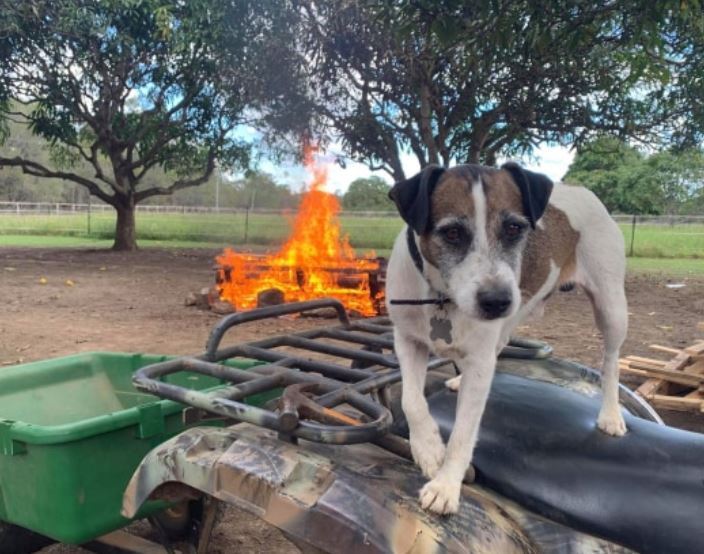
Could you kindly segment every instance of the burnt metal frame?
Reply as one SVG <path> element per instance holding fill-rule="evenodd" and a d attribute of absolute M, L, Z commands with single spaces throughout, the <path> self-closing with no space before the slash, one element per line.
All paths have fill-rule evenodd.
<path fill-rule="evenodd" d="M 140 390 L 225 417 L 266 427 L 285 435 L 324 443 L 345 444 L 364 442 L 384 443 L 385 447 L 405 455 L 407 448 L 389 436 L 383 437 L 393 421 L 384 392 L 389 385 L 400 381 L 401 375 L 393 349 L 392 327 L 387 317 L 350 322 L 343 305 L 335 299 L 321 299 L 262 308 L 225 316 L 212 330 L 203 355 L 176 359 L 144 367 L 133 375 L 133 384 Z M 353 407 L 363 415 L 356 425 L 332 425 L 300 419 L 295 411 L 271 410 L 245 404 L 244 400 L 249 396 L 298 384 L 311 384 L 317 393 L 312 399 L 323 409 L 332 409 L 343 404 Z M 320 309 L 333 309 L 341 325 L 277 336 L 221 348 L 221 341 L 227 331 L 241 324 L 268 318 Z M 162 381 L 162 377 L 179 372 L 199 373 L 234 383 L 210 392 L 195 391 Z M 503 353 L 517 357 L 543 358 L 550 355 L 551 349 L 542 343 L 523 341 Z M 277 351 L 281 347 L 291 347 L 308 352 L 326 355 L 368 367 L 352 367 Z M 265 363 L 243 370 L 218 363 L 237 357 L 253 359 Z M 441 358 L 431 358 L 427 367 L 431 370 L 448 365 L 451 361 Z M 354 348 L 325 343 L 318 339 L 330 339 L 352 344 Z M 382 349 L 390 350 L 390 354 L 384 354 Z"/>

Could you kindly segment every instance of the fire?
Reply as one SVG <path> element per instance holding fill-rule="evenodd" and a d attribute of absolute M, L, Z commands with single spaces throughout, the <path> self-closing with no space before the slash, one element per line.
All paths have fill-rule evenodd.
<path fill-rule="evenodd" d="M 272 255 L 262 256 L 239 253 L 229 248 L 216 258 L 219 268 L 219 285 L 221 299 L 228 301 L 240 309 L 256 308 L 258 293 L 268 289 L 277 289 L 283 292 L 286 302 L 300 301 L 324 297 L 334 297 L 342 301 L 348 310 L 353 310 L 363 315 L 376 315 L 380 294 L 370 280 L 370 276 L 378 274 L 379 264 L 373 257 L 361 259 L 357 258 L 347 236 L 341 234 L 337 217 L 340 211 L 340 206 L 336 196 L 325 191 L 328 175 L 327 166 L 316 161 L 317 147 L 308 145 L 304 147 L 304 165 L 312 177 L 294 221 L 291 235 L 280 251 Z"/>

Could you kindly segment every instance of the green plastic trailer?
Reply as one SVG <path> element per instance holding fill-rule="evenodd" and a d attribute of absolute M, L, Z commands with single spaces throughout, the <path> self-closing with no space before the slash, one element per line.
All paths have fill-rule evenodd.
<path fill-rule="evenodd" d="M 183 415 L 184 406 L 137 391 L 131 384 L 132 374 L 141 367 L 170 359 L 166 356 L 104 352 L 93 352 L 30 363 L 0 369 L 0 521 L 16 525 L 65 543 L 79 544 L 125 526 L 130 522 L 120 515 L 122 496 L 130 478 L 146 454 L 156 446 L 187 428 Z M 169 382 L 194 389 L 204 390 L 220 386 L 221 380 L 202 375 L 182 373 L 165 378 Z M 164 502 L 148 502 L 136 517 L 144 517 L 165 507 Z M 244 370 L 257 362 L 237 359 L 227 363 Z"/>

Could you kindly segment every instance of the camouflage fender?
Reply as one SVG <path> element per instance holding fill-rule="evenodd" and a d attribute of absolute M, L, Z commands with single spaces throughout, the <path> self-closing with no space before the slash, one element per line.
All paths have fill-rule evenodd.
<path fill-rule="evenodd" d="M 131 519 L 148 498 L 158 497 L 165 484 L 180 483 L 225 502 L 239 506 L 304 542 L 331 553 L 429 553 L 442 552 L 486 554 L 541 553 L 622 553 L 628 550 L 603 540 L 577 532 L 567 527 L 535 515 L 479 486 L 464 486 L 459 514 L 443 518 L 426 513 L 418 506 L 417 493 L 425 480 L 413 464 L 373 445 L 367 444 L 336 446 L 302 442 L 298 445 L 279 440 L 274 433 L 245 424 L 224 429 L 194 427 L 156 448 L 145 458 L 128 485 L 123 500 L 123 515 Z"/>

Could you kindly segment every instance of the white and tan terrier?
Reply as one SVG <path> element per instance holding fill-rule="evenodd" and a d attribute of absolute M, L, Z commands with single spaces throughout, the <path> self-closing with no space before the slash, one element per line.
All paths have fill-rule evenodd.
<path fill-rule="evenodd" d="M 559 287 L 573 283 L 582 287 L 591 301 L 596 321 L 605 341 L 602 375 L 603 401 L 597 422 L 599 429 L 617 437 L 627 432 L 618 401 L 618 354 L 627 332 L 627 305 L 624 290 L 625 261 L 623 236 L 596 195 L 584 188 L 551 183 L 550 179 L 509 162 L 500 169 L 467 164 L 448 169 L 431 165 L 414 177 L 396 184 L 390 194 L 407 226 L 396 239 L 388 266 L 386 293 L 389 313 L 394 325 L 394 343 L 403 378 L 402 407 L 408 422 L 412 455 L 426 477 L 431 479 L 420 491 L 420 502 L 424 509 L 443 514 L 457 512 L 462 479 L 470 463 L 495 368 L 497 355 L 507 343 L 511 333 L 531 312 L 541 312 L 547 298 Z M 446 383 L 448 387 L 459 392 L 455 423 L 446 448 L 423 395 L 429 352 L 452 359 L 462 374 Z"/>

